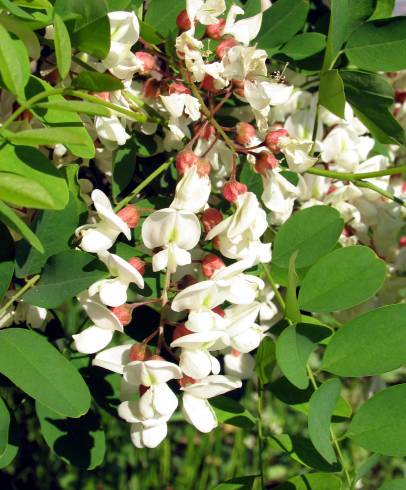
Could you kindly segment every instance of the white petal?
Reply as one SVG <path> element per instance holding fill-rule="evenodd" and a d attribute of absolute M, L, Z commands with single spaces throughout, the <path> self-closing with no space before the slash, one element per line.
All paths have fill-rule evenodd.
<path fill-rule="evenodd" d="M 207 376 L 211 373 L 212 366 L 211 362 L 210 355 L 206 350 L 198 350 L 182 349 L 180 357 L 180 366 L 182 370 L 186 375 L 191 377 L 195 379 L 201 379 Z"/>
<path fill-rule="evenodd" d="M 178 400 L 176 396 L 166 383 L 155 385 L 150 388 L 154 393 L 153 400 L 153 404 L 155 411 L 161 415 L 170 417 L 176 409 L 178 404 Z"/>
<path fill-rule="evenodd" d="M 100 288 L 99 293 L 100 298 L 101 302 L 108 306 L 113 307 L 119 306 L 124 304 L 127 300 L 127 295 L 128 283 L 124 283 L 118 278 L 104 281 Z"/>
<path fill-rule="evenodd" d="M 80 300 L 82 306 L 86 313 L 94 324 L 99 327 L 107 330 L 123 332 L 123 327 L 118 318 L 105 306 L 101 304 L 88 299 L 83 302 Z"/>
<path fill-rule="evenodd" d="M 91 365 L 102 367 L 111 371 L 121 374 L 123 373 L 124 366 L 128 363 L 129 359 L 129 353 L 132 345 L 120 345 L 103 351 L 97 354 L 93 360 Z"/>
<path fill-rule="evenodd" d="M 150 360 L 148 361 L 134 361 L 128 364 L 124 369 L 124 379 L 133 384 L 149 386 L 156 384 L 165 383 L 172 379 L 179 379 L 182 377 L 182 373 L 180 369 L 176 364 L 165 361 L 155 360 Z"/>
<path fill-rule="evenodd" d="M 167 423 L 162 423 L 162 424 L 147 428 L 143 428 L 141 435 L 142 441 L 145 447 L 154 448 L 158 446 L 165 438 L 167 434 Z"/>
<path fill-rule="evenodd" d="M 72 336 L 74 340 L 75 348 L 80 352 L 86 354 L 92 354 L 99 351 L 107 346 L 111 342 L 113 335 L 113 331 L 104 329 L 94 325 L 87 328 L 80 333 Z"/>
<path fill-rule="evenodd" d="M 154 272 L 158 272 L 166 268 L 168 264 L 169 252 L 168 248 L 166 248 L 153 255 L 152 262 L 153 270 Z"/>
<path fill-rule="evenodd" d="M 95 227 L 82 231 L 82 238 L 80 246 L 84 251 L 91 253 L 95 253 L 106 250 L 110 249 L 116 241 L 119 231 L 114 229 L 105 229 L 102 227 Z"/>
<path fill-rule="evenodd" d="M 118 413 L 121 418 L 130 423 L 136 423 L 141 421 L 140 415 L 138 409 L 138 401 L 123 401 L 118 407 Z"/>
<path fill-rule="evenodd" d="M 205 349 L 207 349 L 216 341 L 222 336 L 223 332 L 221 331 L 210 330 L 201 332 L 188 334 L 178 338 L 170 344 L 172 348 L 179 347 L 189 349 L 200 349 L 203 345 Z"/>
<path fill-rule="evenodd" d="M 230 376 L 216 375 L 211 375 L 195 383 L 187 386 L 182 390 L 195 397 L 205 399 L 221 395 L 230 391 L 241 387 L 242 385 L 241 380 Z"/>
<path fill-rule="evenodd" d="M 141 289 L 144 287 L 144 281 L 142 275 L 130 264 L 125 260 L 118 255 L 107 252 L 103 252 L 98 254 L 100 260 L 104 262 L 107 266 L 111 274 L 120 278 L 123 282 L 134 283 Z"/>
<path fill-rule="evenodd" d="M 232 354 L 228 354 L 224 356 L 224 363 L 225 371 L 227 375 L 234 376 L 241 379 L 251 379 L 254 374 L 255 365 L 255 361 L 254 357 L 249 354 L 244 354 L 240 353 L 239 355 Z"/>
<path fill-rule="evenodd" d="M 182 411 L 187 421 L 195 426 L 200 432 L 207 433 L 214 429 L 218 424 L 217 418 L 214 411 L 210 405 L 206 400 L 200 399 L 185 393 L 183 396 L 183 404 Z"/>
<path fill-rule="evenodd" d="M 131 430 L 130 434 L 131 440 L 135 447 L 142 449 L 146 446 L 143 444 L 142 437 L 143 425 L 140 423 L 133 423 L 131 426 Z"/>
<path fill-rule="evenodd" d="M 245 353 L 250 352 L 258 347 L 262 339 L 263 335 L 262 331 L 258 325 L 254 324 L 254 326 L 245 330 L 241 334 L 231 337 L 231 346 L 240 352 Z"/>

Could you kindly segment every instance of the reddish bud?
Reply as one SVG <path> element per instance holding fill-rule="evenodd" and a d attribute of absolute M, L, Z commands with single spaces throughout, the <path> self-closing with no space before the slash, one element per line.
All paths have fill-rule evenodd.
<path fill-rule="evenodd" d="M 225 19 L 219 19 L 219 22 L 215 24 L 211 24 L 206 26 L 206 36 L 211 39 L 215 40 L 219 40 L 222 36 L 225 24 Z"/>
<path fill-rule="evenodd" d="M 247 192 L 247 186 L 244 184 L 237 181 L 231 181 L 226 183 L 223 187 L 222 192 L 223 196 L 226 200 L 230 202 L 234 202 L 237 200 L 238 196 Z"/>
<path fill-rule="evenodd" d="M 189 150 L 185 150 L 177 154 L 176 161 L 176 168 L 179 174 L 183 175 L 187 169 L 198 163 L 198 157 L 193 151 Z"/>
<path fill-rule="evenodd" d="M 155 355 L 148 355 L 146 359 L 144 360 L 154 360 L 165 361 L 165 359 L 161 356 L 157 354 L 153 354 Z"/>
<path fill-rule="evenodd" d="M 229 50 L 230 49 L 238 44 L 236 40 L 233 38 L 229 38 L 220 42 L 216 48 L 215 52 L 217 57 L 221 60 L 224 56 Z"/>
<path fill-rule="evenodd" d="M 172 340 L 174 341 L 181 337 L 185 336 L 186 335 L 192 334 L 193 332 L 186 328 L 187 327 L 183 324 L 176 326 L 175 328 L 172 335 Z"/>
<path fill-rule="evenodd" d="M 395 95 L 395 101 L 398 103 L 402 104 L 405 102 L 406 98 L 406 91 L 400 90 L 396 90 Z"/>
<path fill-rule="evenodd" d="M 262 151 L 257 157 L 256 159 L 255 168 L 257 172 L 263 175 L 266 175 L 266 172 L 275 168 L 278 166 L 279 162 L 276 158 L 272 153 L 266 151 Z"/>
<path fill-rule="evenodd" d="M 209 175 L 211 171 L 211 165 L 208 159 L 204 158 L 198 158 L 197 165 L 197 169 L 198 175 L 202 177 L 205 176 Z"/>
<path fill-rule="evenodd" d="M 221 212 L 214 208 L 207 208 L 202 214 L 201 221 L 206 232 L 208 232 L 215 226 L 220 223 L 223 219 Z"/>
<path fill-rule="evenodd" d="M 197 279 L 191 275 L 185 275 L 178 281 L 177 285 L 180 290 L 186 289 L 185 288 L 197 283 Z"/>
<path fill-rule="evenodd" d="M 198 134 L 199 132 L 199 137 L 203 139 L 208 140 L 215 134 L 215 128 L 210 124 L 206 123 L 202 125 L 200 124 L 195 124 L 193 128 L 194 135 Z"/>
<path fill-rule="evenodd" d="M 244 82 L 239 80 L 232 80 L 233 89 L 236 94 L 240 97 L 244 97 Z"/>
<path fill-rule="evenodd" d="M 236 357 L 240 357 L 241 356 L 241 352 L 233 348 L 230 353 L 232 355 Z"/>
<path fill-rule="evenodd" d="M 190 29 L 191 27 L 191 23 L 190 19 L 186 10 L 185 9 L 180 12 L 178 16 L 177 15 L 176 23 L 178 27 L 181 31 L 186 31 Z"/>
<path fill-rule="evenodd" d="M 183 84 L 181 83 L 175 83 L 177 82 L 173 83 L 169 86 L 169 94 L 191 94 L 191 90 Z"/>
<path fill-rule="evenodd" d="M 223 318 L 225 317 L 225 311 L 219 306 L 217 306 L 212 309 L 213 312 L 219 315 Z"/>
<path fill-rule="evenodd" d="M 399 241 L 399 247 L 401 248 L 406 247 L 406 236 L 402 236 Z"/>
<path fill-rule="evenodd" d="M 123 304 L 123 305 L 116 307 L 111 308 L 111 312 L 116 316 L 121 324 L 121 325 L 125 326 L 127 325 L 131 322 L 132 318 L 132 309 L 129 305 Z"/>
<path fill-rule="evenodd" d="M 288 137 L 289 135 L 288 131 L 285 129 L 280 129 L 269 132 L 268 134 L 267 134 L 264 142 L 268 149 L 273 152 L 275 153 L 279 153 L 280 151 L 280 142 L 281 138 Z"/>
<path fill-rule="evenodd" d="M 128 259 L 128 263 L 132 266 L 143 276 L 145 273 L 145 262 L 144 262 L 140 259 L 136 257 L 135 257 Z"/>
<path fill-rule="evenodd" d="M 106 92 L 97 92 L 93 93 L 93 95 L 100 99 L 104 101 L 110 101 L 110 93 L 105 91 Z"/>
<path fill-rule="evenodd" d="M 153 78 L 148 78 L 145 82 L 143 86 L 143 92 L 145 97 L 148 98 L 157 98 L 160 96 L 161 92 L 161 87 L 159 81 Z"/>
<path fill-rule="evenodd" d="M 218 90 L 215 85 L 215 81 L 213 77 L 207 74 L 206 74 L 203 79 L 203 80 L 201 84 L 201 88 L 209 92 L 217 92 Z"/>
<path fill-rule="evenodd" d="M 156 58 L 149 53 L 143 51 L 139 51 L 134 53 L 135 57 L 142 63 L 142 67 L 139 69 L 139 73 L 143 75 L 150 73 L 155 67 L 156 59 Z"/>
<path fill-rule="evenodd" d="M 136 227 L 138 223 L 140 218 L 139 213 L 135 206 L 133 205 L 127 205 L 117 213 L 117 217 L 118 216 L 132 229 Z"/>
<path fill-rule="evenodd" d="M 215 236 L 217 237 L 214 237 L 212 241 L 213 247 L 214 248 L 217 250 L 219 250 L 220 249 L 221 241 L 219 236 Z"/>
<path fill-rule="evenodd" d="M 189 376 L 185 375 L 183 375 L 183 376 L 179 381 L 179 385 L 182 387 L 188 386 L 188 385 L 196 383 L 198 381 L 193 378 Z"/>
<path fill-rule="evenodd" d="M 207 254 L 203 259 L 201 264 L 202 270 L 203 273 L 206 278 L 210 279 L 214 273 L 218 270 L 223 268 L 225 265 L 222 259 L 216 255 L 214 254 Z"/>
<path fill-rule="evenodd" d="M 17 117 L 17 120 L 23 121 L 25 120 L 29 122 L 32 120 L 33 116 L 32 112 L 30 110 L 26 109 Z"/>
<path fill-rule="evenodd" d="M 245 122 L 239 122 L 236 126 L 236 139 L 235 137 L 236 142 L 242 145 L 246 145 L 250 143 L 250 142 L 256 135 L 256 131 L 254 126 L 249 123 Z"/>
<path fill-rule="evenodd" d="M 146 360 L 150 353 L 148 346 L 145 344 L 142 343 L 138 344 L 133 344 L 130 350 L 129 355 L 129 361 L 142 361 Z"/>
<path fill-rule="evenodd" d="M 146 393 L 147 390 L 148 392 L 149 387 L 148 387 L 144 385 L 140 385 L 139 388 L 139 395 L 142 396 Z"/>

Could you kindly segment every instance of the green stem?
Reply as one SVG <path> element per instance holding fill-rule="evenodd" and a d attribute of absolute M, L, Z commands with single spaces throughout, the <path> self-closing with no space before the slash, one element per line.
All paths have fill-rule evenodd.
<path fill-rule="evenodd" d="M 262 419 L 263 403 L 263 386 L 260 380 L 258 378 L 258 390 L 257 395 L 258 393 L 257 410 L 257 422 L 258 444 L 259 470 L 261 485 L 261 489 L 264 490 L 265 488 L 264 465 L 263 453 L 264 447 L 264 439 Z"/>
<path fill-rule="evenodd" d="M 401 199 L 388 192 L 369 182 L 361 181 L 355 181 L 354 183 L 357 187 L 366 188 L 367 188 L 374 191 L 391 200 L 402 206 L 406 207 L 406 203 Z"/>
<path fill-rule="evenodd" d="M 391 175 L 406 173 L 406 164 L 401 166 L 395 167 L 378 171 L 373 172 L 359 173 L 348 173 L 332 171 L 319 168 L 315 167 L 310 168 L 305 172 L 315 175 L 341 180 L 350 181 L 354 181 Z"/>
<path fill-rule="evenodd" d="M 168 169 L 175 159 L 172 157 L 160 166 L 153 172 L 142 182 L 127 196 L 123 199 L 115 206 L 114 210 L 117 212 L 129 203 L 133 199 L 147 186 L 158 176 L 163 172 Z"/>
<path fill-rule="evenodd" d="M 285 311 L 285 302 L 284 300 L 279 292 L 278 288 L 271 274 L 268 264 L 262 264 L 263 269 L 265 273 L 267 279 L 271 287 L 274 292 L 276 301 L 277 301 L 283 312 Z"/>
<path fill-rule="evenodd" d="M 27 281 L 25 285 L 18 290 L 3 307 L 0 308 L 0 316 L 6 311 L 7 311 L 10 306 L 17 300 L 23 296 L 30 288 L 34 286 L 39 279 L 41 275 L 36 275 L 31 278 L 31 279 Z"/>

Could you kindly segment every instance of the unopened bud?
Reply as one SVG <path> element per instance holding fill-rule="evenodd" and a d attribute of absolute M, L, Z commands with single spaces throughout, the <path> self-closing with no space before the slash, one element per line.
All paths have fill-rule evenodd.
<path fill-rule="evenodd" d="M 160 82 L 157 80 L 153 78 L 148 78 L 145 82 L 143 86 L 143 93 L 146 98 L 150 98 L 155 99 L 159 97 L 161 93 L 161 89 Z"/>
<path fill-rule="evenodd" d="M 406 91 L 402 90 L 396 90 L 395 95 L 395 101 L 398 103 L 403 104 L 406 100 Z"/>
<path fill-rule="evenodd" d="M 177 17 L 176 22 L 176 23 L 178 27 L 181 31 L 186 31 L 190 29 L 191 27 L 191 23 L 190 19 L 186 10 L 182 10 Z"/>
<path fill-rule="evenodd" d="M 193 128 L 193 131 L 194 135 L 199 134 L 199 138 L 206 139 L 204 140 L 209 140 L 215 133 L 215 129 L 211 124 L 205 123 L 203 125 L 199 124 L 195 124 Z"/>
<path fill-rule="evenodd" d="M 225 19 L 219 19 L 219 21 L 215 24 L 211 24 L 206 26 L 206 36 L 211 39 L 219 41 L 222 36 L 225 24 Z"/>
<path fill-rule="evenodd" d="M 406 247 L 406 236 L 402 236 L 399 241 L 399 247 L 401 248 Z"/>
<path fill-rule="evenodd" d="M 226 183 L 225 184 L 222 190 L 223 197 L 228 201 L 231 202 L 235 202 L 239 196 L 247 192 L 247 186 L 244 184 L 240 182 L 234 180 Z"/>
<path fill-rule="evenodd" d="M 144 361 L 150 355 L 150 351 L 147 345 L 142 343 L 138 344 L 133 344 L 131 347 L 129 354 L 129 360 L 130 362 L 135 361 Z"/>
<path fill-rule="evenodd" d="M 223 219 L 221 212 L 214 208 L 207 208 L 202 214 L 201 221 L 206 232 L 208 232 L 215 226 L 220 223 Z"/>
<path fill-rule="evenodd" d="M 134 53 L 135 57 L 141 62 L 141 66 L 139 69 L 139 73 L 143 75 L 150 73 L 155 67 L 156 59 L 156 58 L 149 53 L 143 51 L 139 51 Z"/>
<path fill-rule="evenodd" d="M 201 263 L 202 271 L 205 277 L 209 279 L 211 278 L 216 271 L 225 267 L 225 264 L 221 258 L 214 254 L 208 254 L 203 258 Z"/>
<path fill-rule="evenodd" d="M 196 278 L 189 274 L 187 274 L 180 279 L 177 284 L 178 288 L 178 289 L 182 290 L 198 282 Z"/>
<path fill-rule="evenodd" d="M 185 387 L 191 384 L 193 384 L 197 382 L 197 380 L 189 376 L 185 375 L 183 375 L 183 377 L 179 380 L 179 384 L 181 387 Z"/>
<path fill-rule="evenodd" d="M 212 311 L 217 314 L 223 318 L 225 317 L 225 311 L 219 306 L 217 306 L 213 308 Z"/>
<path fill-rule="evenodd" d="M 133 257 L 128 260 L 128 263 L 132 266 L 143 276 L 145 273 L 145 262 L 140 259 L 137 257 Z"/>
<path fill-rule="evenodd" d="M 218 89 L 215 85 L 215 79 L 211 76 L 207 74 L 206 74 L 203 79 L 202 83 L 201 84 L 201 88 L 209 92 L 213 92 L 213 93 L 218 91 Z"/>
<path fill-rule="evenodd" d="M 234 92 L 240 97 L 244 97 L 244 82 L 239 80 L 232 80 L 232 84 Z"/>
<path fill-rule="evenodd" d="M 263 151 L 257 156 L 255 166 L 255 170 L 262 175 L 266 175 L 267 171 L 275 168 L 278 166 L 279 162 L 276 158 L 272 153 L 265 151 Z"/>
<path fill-rule="evenodd" d="M 282 128 L 277 130 L 272 131 L 267 134 L 264 143 L 266 147 L 271 151 L 275 153 L 279 153 L 281 149 L 280 146 L 280 142 L 281 138 L 284 138 L 289 136 L 289 134 L 287 130 Z"/>
<path fill-rule="evenodd" d="M 233 38 L 229 38 L 220 42 L 216 48 L 215 52 L 217 57 L 221 60 L 227 52 L 233 47 L 237 45 L 237 41 Z"/>
<path fill-rule="evenodd" d="M 200 177 L 206 176 L 210 174 L 211 170 L 211 165 L 208 159 L 204 158 L 198 158 L 197 165 L 197 172 Z"/>
<path fill-rule="evenodd" d="M 175 82 L 170 85 L 169 86 L 169 94 L 191 94 L 191 90 L 187 87 L 184 84 Z"/>
<path fill-rule="evenodd" d="M 217 250 L 220 250 L 221 245 L 221 241 L 220 236 L 215 236 L 212 241 L 213 247 L 214 248 Z"/>
<path fill-rule="evenodd" d="M 184 174 L 186 170 L 194 165 L 196 165 L 198 161 L 198 157 L 193 151 L 189 150 L 185 150 L 177 154 L 176 161 L 176 168 L 179 174 L 182 175 Z"/>
<path fill-rule="evenodd" d="M 185 336 L 186 335 L 192 334 L 193 332 L 186 328 L 187 327 L 183 324 L 176 326 L 175 328 L 172 335 L 172 341 L 174 341 L 181 337 Z"/>
<path fill-rule="evenodd" d="M 117 217 L 118 215 L 128 226 L 128 227 L 132 229 L 136 227 L 138 223 L 140 218 L 139 213 L 137 209 L 134 205 L 127 205 L 117 213 Z"/>
<path fill-rule="evenodd" d="M 111 312 L 116 316 L 121 324 L 121 325 L 125 326 L 129 324 L 131 322 L 132 318 L 132 309 L 129 305 L 125 304 L 119 306 L 111 308 Z"/>
<path fill-rule="evenodd" d="M 110 101 L 110 93 L 105 91 L 106 92 L 97 92 L 93 93 L 93 95 L 102 100 L 106 101 Z"/>
<path fill-rule="evenodd" d="M 256 136 L 256 132 L 255 128 L 252 124 L 245 122 L 239 122 L 236 126 L 236 136 L 235 138 L 236 142 L 242 145 L 246 145 L 249 144 L 252 139 Z"/>

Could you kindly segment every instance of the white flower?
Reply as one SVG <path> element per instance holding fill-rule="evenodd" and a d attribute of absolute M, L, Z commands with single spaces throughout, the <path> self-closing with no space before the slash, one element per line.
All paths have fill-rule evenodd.
<path fill-rule="evenodd" d="M 166 96 L 160 96 L 165 108 L 169 113 L 171 117 L 176 120 L 181 117 L 184 112 L 190 117 L 192 121 L 197 121 L 200 117 L 200 104 L 198 99 L 189 94 L 183 94 L 176 93 Z"/>
<path fill-rule="evenodd" d="M 129 356 L 132 344 L 126 344 L 113 347 L 102 351 L 98 353 L 92 361 L 92 365 L 104 368 L 119 374 L 123 374 L 124 368 L 129 362 Z"/>
<path fill-rule="evenodd" d="M 196 20 L 204 25 L 216 24 L 218 21 L 217 17 L 218 17 L 226 10 L 226 5 L 224 0 L 187 0 L 186 5 L 187 13 L 192 25 L 192 30 L 194 30 L 194 21 Z"/>
<path fill-rule="evenodd" d="M 222 187 L 227 179 L 230 175 L 232 170 L 233 154 L 227 145 L 223 141 L 219 140 L 214 143 L 215 136 L 213 136 L 208 140 L 202 138 L 198 139 L 194 152 L 199 156 L 205 154 L 205 158 L 209 160 L 212 170 L 210 178 L 214 186 L 218 189 Z"/>
<path fill-rule="evenodd" d="M 112 247 L 117 238 L 120 233 L 124 234 L 129 241 L 131 238 L 131 231 L 127 224 L 119 217 L 115 213 L 108 198 L 101 190 L 96 189 L 90 194 L 100 220 L 97 224 L 90 224 L 79 227 L 76 231 L 76 235 L 81 234 L 82 238 L 80 246 L 84 251 L 95 253 L 107 250 Z"/>
<path fill-rule="evenodd" d="M 119 145 L 124 145 L 131 136 L 127 133 L 125 127 L 117 116 L 113 115 L 108 117 L 95 116 L 95 127 L 97 134 L 101 141 L 113 142 Z"/>
<path fill-rule="evenodd" d="M 183 404 L 182 411 L 187 421 L 195 426 L 200 432 L 207 433 L 214 429 L 218 424 L 217 418 L 213 409 L 210 405 L 207 399 L 220 395 L 241 387 L 241 381 L 230 376 L 216 375 L 211 375 L 201 380 L 196 383 L 190 384 L 182 388 L 184 392 L 183 399 Z"/>
<path fill-rule="evenodd" d="M 235 350 L 233 350 L 224 356 L 224 366 L 226 374 L 241 379 L 248 379 L 252 378 L 254 374 L 255 364 L 255 360 L 253 356 L 247 353 L 241 353 Z"/>
<path fill-rule="evenodd" d="M 196 213 L 202 210 L 207 203 L 211 190 L 211 185 L 209 175 L 199 176 L 197 166 L 195 165 L 186 170 L 182 178 L 178 183 L 176 187 L 175 198 L 169 207 L 179 210 L 190 211 L 188 212 Z"/>
<path fill-rule="evenodd" d="M 148 387 L 153 385 L 165 383 L 172 379 L 180 379 L 182 375 L 181 369 L 176 364 L 168 362 L 164 360 L 152 359 L 153 360 L 141 361 L 132 361 L 125 366 L 123 371 L 124 379 L 130 384 L 147 386 Z"/>
<path fill-rule="evenodd" d="M 313 141 L 301 141 L 291 138 L 281 138 L 281 146 L 290 170 L 300 173 L 304 172 L 314 165 L 317 161 L 317 157 L 311 157 L 309 154 L 311 150 L 313 145 Z"/>
<path fill-rule="evenodd" d="M 153 271 L 159 271 L 167 267 L 169 272 L 174 273 L 178 265 L 185 265 L 191 263 L 191 256 L 188 251 L 196 246 L 200 238 L 200 225 L 199 221 L 195 215 L 187 211 L 179 211 L 172 208 L 166 208 L 152 213 L 144 222 L 142 228 L 142 238 L 146 247 L 153 249 L 161 247 L 164 248 L 153 256 Z"/>
<path fill-rule="evenodd" d="M 276 169 L 267 171 L 266 175 L 263 179 L 263 187 L 264 189 L 261 198 L 267 208 L 272 211 L 271 218 L 272 223 L 277 224 L 281 224 L 289 218 L 293 210 L 295 200 L 299 195 L 299 189 L 291 183 L 281 174 L 279 169 Z"/>
<path fill-rule="evenodd" d="M 185 323 L 186 328 L 192 332 L 196 332 L 196 333 L 209 331 L 212 330 L 223 330 L 225 326 L 225 322 L 222 316 L 215 312 L 211 310 L 192 310 L 189 314 L 188 319 Z"/>
<path fill-rule="evenodd" d="M 21 300 L 16 307 L 14 313 L 14 322 L 17 324 L 25 323 L 27 325 L 33 328 L 40 328 L 44 326 L 50 319 L 48 312 L 46 308 L 39 307 L 28 304 Z"/>
<path fill-rule="evenodd" d="M 98 253 L 99 259 L 104 262 L 114 279 L 103 279 L 93 284 L 89 287 L 89 294 L 92 296 L 98 293 L 101 302 L 108 306 L 114 307 L 122 305 L 127 302 L 127 289 L 131 283 L 135 283 L 139 288 L 143 289 L 144 285 L 144 281 L 142 276 L 135 267 L 117 255 L 104 251 Z"/>
<path fill-rule="evenodd" d="M 236 20 L 236 16 L 244 14 L 244 10 L 240 7 L 236 5 L 232 5 L 227 15 L 225 25 L 223 31 L 223 35 L 230 34 L 239 42 L 247 46 L 258 34 L 260 30 L 262 21 L 262 14 L 260 13 L 254 16 L 237 21 Z"/>
<path fill-rule="evenodd" d="M 137 42 L 139 38 L 139 31 L 140 33 L 139 23 L 137 17 L 134 13 L 125 11 L 115 11 L 108 14 L 110 24 L 111 36 L 111 43 L 117 43 L 128 46 L 131 46 Z"/>

